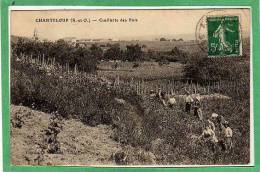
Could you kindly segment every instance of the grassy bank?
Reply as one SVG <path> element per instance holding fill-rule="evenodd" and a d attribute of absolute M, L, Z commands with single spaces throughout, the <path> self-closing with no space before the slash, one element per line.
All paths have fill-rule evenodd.
<path fill-rule="evenodd" d="M 233 98 L 229 100 L 210 100 L 202 103 L 203 107 L 204 118 L 208 117 L 214 112 L 221 114 L 229 121 L 234 132 L 234 150 L 231 152 L 224 152 L 219 150 L 214 152 L 206 144 L 196 142 L 196 138 L 200 135 L 204 127 L 204 123 L 201 122 L 192 115 L 184 113 L 183 107 L 183 102 L 178 102 L 176 106 L 172 109 L 163 106 L 156 97 L 141 97 L 128 87 L 122 91 L 109 86 L 109 82 L 101 78 L 78 74 L 68 74 L 57 71 L 47 71 L 39 66 L 32 64 L 20 62 L 13 60 L 11 69 L 11 100 L 12 104 L 21 104 L 41 111 L 59 115 L 66 119 L 75 118 L 80 120 L 87 125 L 94 126 L 101 124 L 111 125 L 115 134 L 111 137 L 121 144 L 126 154 L 129 153 L 127 145 L 130 145 L 137 150 L 141 149 L 153 153 L 158 164 L 239 164 L 249 162 L 249 136 L 250 132 L 249 117 L 249 98 Z M 131 157 L 127 158 L 124 163 L 127 164 L 132 164 Z M 146 158 L 139 158 L 140 163 L 146 164 Z M 222 137 L 219 132 L 218 137 Z"/>

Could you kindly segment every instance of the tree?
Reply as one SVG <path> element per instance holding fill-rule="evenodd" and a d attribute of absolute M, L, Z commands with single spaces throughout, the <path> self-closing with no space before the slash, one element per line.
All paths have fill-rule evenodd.
<path fill-rule="evenodd" d="M 40 57 L 40 59 L 43 59 L 43 56 L 46 61 L 50 59 L 54 59 L 55 57 L 55 62 L 58 62 L 59 64 L 64 66 L 68 64 L 70 68 L 72 68 L 73 69 L 77 64 L 78 69 L 82 71 L 88 72 L 92 72 L 92 73 L 96 71 L 98 62 L 98 59 L 102 57 L 103 52 L 101 48 L 97 45 L 93 45 L 89 48 L 91 49 L 79 47 L 74 47 L 69 44 L 63 40 L 59 40 L 54 42 L 39 42 L 33 41 L 27 40 L 29 41 L 25 41 L 22 39 L 18 39 L 17 43 L 13 42 L 12 41 L 11 47 L 12 45 L 12 53 L 14 57 L 18 56 L 18 57 L 22 54 L 28 56 L 32 56 L 32 58 L 36 58 Z"/>
<path fill-rule="evenodd" d="M 20 53 L 24 53 L 24 44 L 25 44 L 23 39 L 22 38 L 18 38 L 16 45 L 14 42 L 11 42 L 11 46 L 14 54 L 18 55 L 18 56 L 22 54 Z"/>
<path fill-rule="evenodd" d="M 160 41 L 167 41 L 167 39 L 165 38 L 160 38 Z"/>
<path fill-rule="evenodd" d="M 79 70 L 91 73 L 93 73 L 97 70 L 98 60 L 97 58 L 93 58 L 93 54 L 92 54 L 91 50 L 89 50 L 85 48 L 80 47 L 78 48 L 77 48 L 74 54 L 74 60 L 75 58 L 74 67 L 77 64 Z"/>
<path fill-rule="evenodd" d="M 125 56 L 127 57 L 125 57 L 126 59 L 124 60 L 135 61 L 141 60 L 143 54 L 141 46 L 139 46 L 139 44 L 134 45 L 133 44 L 126 46 L 127 50 L 126 48 Z"/>
<path fill-rule="evenodd" d="M 92 44 L 90 48 L 91 55 L 92 57 L 97 59 L 100 60 L 102 59 L 103 55 L 103 51 L 101 47 L 96 44 Z"/>
<path fill-rule="evenodd" d="M 122 50 L 120 49 L 120 45 L 118 44 L 113 44 L 104 54 L 104 58 L 107 60 L 118 60 L 122 59 Z"/>
<path fill-rule="evenodd" d="M 247 78 L 249 73 L 249 66 L 248 66 L 243 63 L 239 63 L 239 61 L 234 59 L 235 58 L 214 58 L 202 57 L 198 57 L 196 58 L 192 58 L 189 62 L 185 67 L 184 71 L 185 77 L 193 80 L 198 82 L 217 81 L 225 80 L 232 81 L 236 81 L 240 79 Z"/>
<path fill-rule="evenodd" d="M 55 56 L 55 60 L 61 64 L 62 65 L 70 64 L 72 66 L 71 62 L 73 59 L 72 47 L 70 47 L 68 43 L 61 39 L 53 43 L 51 45 L 49 53 L 47 53 L 46 51 L 45 56 L 49 56 L 50 58 L 54 58 Z"/>

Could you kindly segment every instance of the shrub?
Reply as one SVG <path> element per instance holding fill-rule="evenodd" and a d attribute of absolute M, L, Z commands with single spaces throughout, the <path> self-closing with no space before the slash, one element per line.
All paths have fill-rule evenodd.
<path fill-rule="evenodd" d="M 138 44 L 135 45 L 131 44 L 132 45 L 127 45 L 126 48 L 124 60 L 133 61 L 140 61 L 142 58 L 143 54 L 141 46 Z"/>
<path fill-rule="evenodd" d="M 249 64 L 243 61 L 240 62 L 240 59 L 236 59 L 236 57 L 218 58 L 209 58 L 205 57 L 201 58 L 197 57 L 189 61 L 184 70 L 185 76 L 185 77 L 193 80 L 197 82 L 214 81 L 228 80 L 229 81 L 235 81 L 238 79 L 245 79 L 249 78 Z"/>
<path fill-rule="evenodd" d="M 107 60 L 122 60 L 123 55 L 123 51 L 120 49 L 120 45 L 118 44 L 112 44 L 114 45 L 110 45 L 110 47 L 104 54 L 104 59 Z"/>

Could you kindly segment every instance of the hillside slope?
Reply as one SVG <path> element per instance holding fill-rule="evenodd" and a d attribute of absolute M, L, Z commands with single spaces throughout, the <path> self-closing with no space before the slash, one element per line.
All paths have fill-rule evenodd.
<path fill-rule="evenodd" d="M 85 125 L 79 121 L 72 119 L 61 121 L 62 129 L 57 135 L 57 140 L 59 143 L 59 152 L 55 153 L 48 153 L 48 145 L 44 144 L 46 139 L 46 132 L 51 123 L 51 114 L 47 114 L 39 111 L 32 110 L 26 107 L 11 105 L 11 152 L 12 156 L 11 163 L 17 165 L 82 165 L 115 164 L 112 158 L 111 158 L 114 153 L 121 150 L 121 148 L 119 144 L 110 138 L 113 132 L 110 126 L 103 125 L 99 125 L 95 127 L 90 127 Z"/>

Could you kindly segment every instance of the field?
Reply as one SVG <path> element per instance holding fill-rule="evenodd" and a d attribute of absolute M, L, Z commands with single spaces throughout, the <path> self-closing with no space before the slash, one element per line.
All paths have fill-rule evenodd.
<path fill-rule="evenodd" d="M 199 47 L 194 40 L 190 41 L 159 41 L 153 40 L 155 41 L 132 40 L 134 41 L 113 41 L 112 43 L 115 44 L 120 44 L 120 46 L 122 49 L 126 49 L 126 46 L 132 44 L 134 44 L 145 45 L 145 49 L 147 50 L 149 49 L 155 51 L 168 51 L 172 50 L 173 47 L 177 47 L 183 50 L 190 51 L 191 53 L 194 52 L 198 52 L 199 48 Z M 98 45 L 107 45 L 107 43 L 111 43 L 112 42 L 97 42 Z M 91 46 L 92 42 L 91 42 L 86 45 Z"/>
<path fill-rule="evenodd" d="M 163 77 L 164 75 L 167 80 L 167 78 L 180 79 L 182 75 L 183 65 L 184 64 L 171 62 L 167 65 L 160 66 L 157 62 L 142 62 L 138 64 L 138 67 L 134 68 L 133 67 L 135 63 L 131 62 L 100 62 L 99 66 L 98 75 L 103 76 L 110 78 L 114 78 L 118 76 L 121 78 L 131 80 L 132 78 L 135 79 L 154 80 L 159 79 L 163 79 L 162 75 Z M 113 69 L 116 64 L 118 65 L 117 69 Z"/>
<path fill-rule="evenodd" d="M 249 66 L 248 59 L 221 61 L 223 59 L 201 63 L 202 67 L 198 66 L 199 70 L 206 73 L 213 77 L 218 76 L 219 80 L 213 81 L 205 77 L 209 80 L 195 81 L 185 76 L 186 72 L 193 63 L 172 62 L 165 64 L 149 61 L 99 61 L 96 73 L 87 73 L 76 69 L 72 70 L 65 66 L 53 63 L 47 63 L 42 59 L 31 56 L 21 56 L 14 54 L 11 60 L 11 92 L 12 112 L 11 116 L 12 128 L 11 136 L 12 140 L 12 164 L 45 165 L 65 165 L 71 163 L 78 165 L 90 165 L 85 163 L 91 158 L 91 164 L 138 165 L 197 165 L 248 164 L 250 159 L 250 129 Z M 205 142 L 199 142 L 198 138 L 207 124 L 207 120 L 213 112 L 220 114 L 228 121 L 233 131 L 233 149 L 224 151 L 219 148 L 214 150 Z M 184 111 L 185 105 L 184 99 L 185 89 L 194 94 L 200 94 L 203 114 L 202 122 L 192 114 L 188 114 Z M 160 88 L 167 93 L 173 92 L 177 102 L 172 108 L 164 106 L 157 96 L 150 96 L 150 90 L 156 91 Z M 41 145 L 39 149 L 35 148 L 33 153 L 28 151 L 27 143 L 31 146 Z M 216 134 L 219 139 L 223 140 L 223 132 L 217 127 Z M 167 45 L 147 44 L 147 47 L 155 46 L 160 50 L 164 51 L 160 46 L 167 48 Z M 26 133 L 25 130 L 30 127 L 34 133 Z M 37 121 L 40 117 L 41 123 L 36 126 L 33 121 Z M 30 157 L 29 154 L 35 154 L 40 158 Z M 52 138 L 46 145 L 46 138 Z M 82 131 L 88 132 L 91 134 L 81 133 Z M 20 142 L 24 146 L 17 146 Z M 164 42 L 169 45 L 172 42 Z M 95 139 L 95 135 L 101 136 Z M 93 135 L 93 141 L 89 140 Z M 51 157 L 52 162 L 47 161 Z M 229 74 L 233 76 L 225 76 Z"/>

